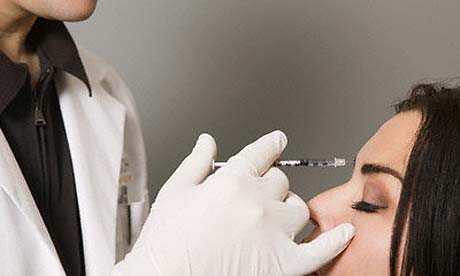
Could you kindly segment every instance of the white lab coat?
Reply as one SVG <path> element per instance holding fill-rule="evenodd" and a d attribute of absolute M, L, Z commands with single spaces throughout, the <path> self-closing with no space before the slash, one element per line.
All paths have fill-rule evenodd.
<path fill-rule="evenodd" d="M 98 276 L 109 275 L 117 260 L 121 259 L 130 247 L 122 238 L 124 232 L 130 224 L 132 235 L 132 241 L 136 239 L 148 213 L 149 203 L 147 188 L 146 161 L 144 145 L 139 120 L 131 93 L 115 71 L 102 60 L 84 49 L 80 49 L 80 54 L 91 84 L 93 96 L 90 98 L 84 83 L 68 73 L 58 73 L 56 84 L 73 165 L 80 214 L 86 271 L 86 276 Z M 16 276 L 29 275 L 63 276 L 65 274 L 53 244 L 18 165 L 4 135 L 0 129 L 0 275 Z M 131 210 L 131 217 L 129 225 L 126 216 L 121 216 L 118 201 L 120 190 L 120 182 L 125 182 L 128 188 L 128 198 Z M 122 159 L 125 164 L 123 175 L 120 174 Z"/>

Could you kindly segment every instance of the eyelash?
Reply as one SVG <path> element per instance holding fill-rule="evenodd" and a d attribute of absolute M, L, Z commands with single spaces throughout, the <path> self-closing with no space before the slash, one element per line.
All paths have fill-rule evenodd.
<path fill-rule="evenodd" d="M 352 203 L 351 208 L 356 210 L 368 213 L 376 213 L 380 210 L 388 208 L 387 206 L 382 206 L 373 204 L 363 201 L 359 201 L 357 202 L 353 202 L 353 205 Z"/>

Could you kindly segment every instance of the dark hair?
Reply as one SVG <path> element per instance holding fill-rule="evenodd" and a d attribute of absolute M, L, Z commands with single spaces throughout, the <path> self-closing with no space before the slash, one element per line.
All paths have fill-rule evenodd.
<path fill-rule="evenodd" d="M 460 86 L 449 86 L 442 83 L 433 84 L 419 84 L 413 87 L 406 99 L 398 103 L 395 107 L 397 113 L 409 111 L 420 111 L 422 118 L 408 163 L 393 227 L 390 257 L 390 267 L 391 275 L 417 276 L 426 275 L 459 275 L 460 271 Z M 406 233 L 405 243 L 403 237 Z"/>

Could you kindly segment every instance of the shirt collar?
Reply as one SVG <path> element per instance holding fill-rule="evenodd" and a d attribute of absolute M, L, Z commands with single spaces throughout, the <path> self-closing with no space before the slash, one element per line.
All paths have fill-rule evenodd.
<path fill-rule="evenodd" d="M 61 70 L 71 74 L 81 80 L 87 87 L 90 97 L 91 95 L 91 88 L 89 80 L 76 46 L 71 36 L 63 22 L 48 20 L 42 18 L 38 18 L 35 23 L 28 37 L 28 41 L 32 47 L 39 47 L 43 52 L 48 60 L 49 64 Z"/>
<path fill-rule="evenodd" d="M 0 53 L 0 115 L 8 104 L 13 100 L 17 93 L 22 87 L 27 79 L 27 66 L 24 64 L 16 64 L 11 61 L 1 50 Z"/>
<path fill-rule="evenodd" d="M 27 41 L 28 45 L 46 56 L 47 64 L 55 67 L 61 70 L 71 74 L 81 80 L 87 88 L 90 97 L 91 95 L 91 88 L 89 80 L 76 46 L 71 36 L 63 22 L 59 21 L 54 21 L 38 18 L 35 23 L 28 36 Z M 10 59 L 0 50 L 0 113 L 13 98 L 22 87 L 28 78 L 27 65 L 15 63 Z"/>

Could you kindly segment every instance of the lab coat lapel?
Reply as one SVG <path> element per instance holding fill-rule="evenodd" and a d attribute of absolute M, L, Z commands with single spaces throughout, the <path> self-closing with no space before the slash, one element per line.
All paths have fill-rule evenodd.
<path fill-rule="evenodd" d="M 108 275 L 115 262 L 116 230 L 116 214 L 118 190 L 118 184 L 123 146 L 125 114 L 125 107 L 103 89 L 102 80 L 91 84 L 92 88 L 92 97 L 88 97 L 88 91 L 82 82 L 71 75 L 66 73 L 62 73 L 56 83 L 61 108 L 73 165 L 81 222 L 87 276 Z"/>
<path fill-rule="evenodd" d="M 54 246 L 34 200 L 20 168 L 10 147 L 2 131 L 0 129 L 0 185 L 18 208 L 20 213 L 25 216 L 30 223 L 31 228 L 30 231 L 36 232 L 43 241 L 43 244 L 50 253 L 53 258 L 49 261 L 51 266 L 53 263 L 61 272 L 63 276 L 65 274 Z M 4 252 L 1 254 L 8 254 L 8 252 Z"/>

